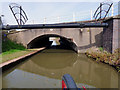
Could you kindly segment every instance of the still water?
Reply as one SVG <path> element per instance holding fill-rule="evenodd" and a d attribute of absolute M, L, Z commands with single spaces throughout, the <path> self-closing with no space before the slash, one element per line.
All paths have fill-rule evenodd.
<path fill-rule="evenodd" d="M 11 69 L 3 73 L 3 88 L 61 88 L 61 79 L 64 74 L 70 74 L 74 79 L 77 84 L 78 87 L 80 88 L 82 85 L 88 88 L 118 88 L 118 74 L 115 69 L 107 65 L 102 63 L 98 63 L 88 58 L 83 54 L 78 54 L 70 50 L 49 49 L 48 49 L 47 49 L 31 57 L 30 58 Z"/>

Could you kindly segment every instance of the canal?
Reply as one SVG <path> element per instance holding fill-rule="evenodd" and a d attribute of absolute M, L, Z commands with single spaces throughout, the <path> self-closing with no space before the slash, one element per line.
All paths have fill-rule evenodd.
<path fill-rule="evenodd" d="M 77 84 L 78 87 L 80 88 L 82 85 L 88 88 L 118 88 L 118 75 L 117 71 L 113 68 L 105 64 L 101 63 L 99 63 L 86 57 L 85 54 L 78 54 L 71 50 L 49 49 L 47 49 L 31 57 L 23 62 L 12 68 L 4 72 L 2 78 L 3 76 L 3 88 L 61 88 L 61 79 L 64 74 L 70 74 L 74 79 Z"/>

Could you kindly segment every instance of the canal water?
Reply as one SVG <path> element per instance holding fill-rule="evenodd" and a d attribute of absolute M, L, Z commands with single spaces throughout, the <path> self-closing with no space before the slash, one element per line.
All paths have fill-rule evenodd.
<path fill-rule="evenodd" d="M 78 54 L 73 51 L 69 50 L 50 49 L 47 49 L 31 57 L 13 68 L 10 69 L 3 73 L 3 88 L 61 88 L 61 79 L 64 74 L 69 74 L 73 77 L 79 88 L 83 85 L 84 86 L 87 88 L 118 88 L 118 75 L 117 71 L 113 68 L 107 65 L 102 63 L 98 63 L 95 61 L 86 57 L 85 54 Z"/>

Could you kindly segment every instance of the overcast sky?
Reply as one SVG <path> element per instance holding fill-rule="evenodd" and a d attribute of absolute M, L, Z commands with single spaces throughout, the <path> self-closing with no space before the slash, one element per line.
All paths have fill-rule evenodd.
<path fill-rule="evenodd" d="M 99 5 L 100 2 L 104 1 L 105 0 L 99 0 L 99 1 L 99 2 L 97 2 L 98 0 L 89 0 L 90 1 L 86 0 L 48 0 L 50 1 L 46 0 L 28 0 L 30 1 L 26 0 L 1 0 L 0 3 L 0 15 L 4 15 L 5 22 L 9 24 L 17 24 L 8 6 L 9 6 L 10 3 L 14 3 L 13 2 L 18 4 L 22 6 L 22 7 L 26 13 L 28 17 L 29 21 L 28 19 L 27 23 L 45 23 L 43 22 L 50 23 L 54 23 L 67 21 L 71 21 L 75 20 L 78 21 L 84 19 L 82 20 L 86 19 L 86 20 L 91 18 L 91 12 L 92 10 L 92 15 L 96 9 Z M 118 2 L 120 0 L 114 0 L 114 2 Z M 22 2 L 17 2 L 20 1 Z"/>

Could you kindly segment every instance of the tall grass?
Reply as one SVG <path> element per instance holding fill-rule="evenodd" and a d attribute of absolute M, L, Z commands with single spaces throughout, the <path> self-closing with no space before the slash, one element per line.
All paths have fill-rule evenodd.
<path fill-rule="evenodd" d="M 5 52 L 9 52 L 7 51 L 11 52 L 15 52 L 21 50 L 25 50 L 25 47 L 20 44 L 18 44 L 8 39 L 4 40 L 6 41 L 2 41 L 2 52 L 4 53 Z"/>

